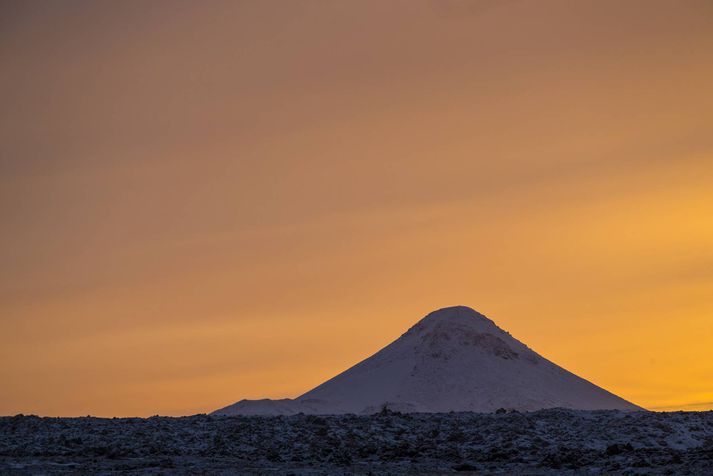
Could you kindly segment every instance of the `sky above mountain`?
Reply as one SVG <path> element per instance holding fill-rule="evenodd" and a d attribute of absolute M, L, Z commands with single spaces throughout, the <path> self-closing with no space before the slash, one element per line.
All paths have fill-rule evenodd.
<path fill-rule="evenodd" d="M 713 125 L 713 5 L 708 0 L 598 1 L 219 1 L 130 1 L 0 2 L 0 223 L 0 414 L 99 415 L 185 414 L 211 410 L 236 398 L 293 397 L 380 349 L 431 309 L 458 304 L 474 307 L 554 362 L 628 400 L 653 409 L 713 409 Z"/>

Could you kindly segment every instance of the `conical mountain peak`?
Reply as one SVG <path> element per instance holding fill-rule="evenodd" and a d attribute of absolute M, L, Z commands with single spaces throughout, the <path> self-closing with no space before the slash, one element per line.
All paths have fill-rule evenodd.
<path fill-rule="evenodd" d="M 482 314 L 466 306 L 456 306 L 440 309 L 429 314 L 414 326 L 396 342 L 405 341 L 402 345 L 411 345 L 419 361 L 426 361 L 435 359 L 449 361 L 460 355 L 467 355 L 476 352 L 480 354 L 488 354 L 504 359 L 517 359 L 521 357 L 526 357 L 531 361 L 537 360 L 526 347 L 517 341 Z"/>
<path fill-rule="evenodd" d="M 473 309 L 467 306 L 459 305 L 442 308 L 434 311 L 430 313 L 420 321 L 430 320 L 432 321 L 439 320 L 462 319 L 462 320 L 469 319 L 484 319 L 490 321 L 484 315 Z"/>
<path fill-rule="evenodd" d="M 380 351 L 295 399 L 243 401 L 215 412 L 220 414 L 361 413 L 376 412 L 385 405 L 399 411 L 422 412 L 471 411 L 488 412 L 501 408 L 528 410 L 557 407 L 592 410 L 599 409 L 640 410 L 637 406 L 569 372 L 536 353 L 480 313 L 466 306 L 452 306 L 433 311 L 419 321 L 404 334 Z"/>
<path fill-rule="evenodd" d="M 407 334 L 414 332 L 421 334 L 437 332 L 441 333 L 456 334 L 468 330 L 477 330 L 481 332 L 500 333 L 505 333 L 495 323 L 484 315 L 467 306 L 453 306 L 436 310 L 430 313 L 422 319 L 407 332 Z"/>

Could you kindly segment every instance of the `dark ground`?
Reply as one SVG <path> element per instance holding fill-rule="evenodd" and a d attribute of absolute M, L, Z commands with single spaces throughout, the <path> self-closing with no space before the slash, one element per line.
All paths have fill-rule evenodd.
<path fill-rule="evenodd" d="M 67 473 L 106 474 L 120 472 L 139 474 L 382 474 L 638 474 L 713 474 L 713 412 L 625 413 L 611 411 L 589 412 L 556 409 L 527 413 L 485 414 L 463 413 L 437 414 L 387 414 L 364 416 L 222 417 L 201 415 L 178 418 L 167 417 L 106 419 L 96 418 L 45 418 L 22 416 L 0 418 L 0 474 L 48 474 Z"/>

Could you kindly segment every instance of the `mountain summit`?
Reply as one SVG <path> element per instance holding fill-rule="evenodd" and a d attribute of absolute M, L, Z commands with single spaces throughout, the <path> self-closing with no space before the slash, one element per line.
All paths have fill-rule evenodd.
<path fill-rule="evenodd" d="M 501 329 L 492 320 L 464 305 L 435 310 L 422 319 L 399 338 L 375 354 L 297 398 L 278 400 L 243 400 L 213 413 L 220 415 L 256 414 L 291 414 L 300 412 L 314 414 L 373 413 L 384 407 L 403 412 L 437 412 L 460 411 L 489 412 L 501 408 L 525 411 L 557 407 L 587 410 L 605 409 L 628 410 L 643 410 L 637 406 L 577 376 L 542 357 Z"/>

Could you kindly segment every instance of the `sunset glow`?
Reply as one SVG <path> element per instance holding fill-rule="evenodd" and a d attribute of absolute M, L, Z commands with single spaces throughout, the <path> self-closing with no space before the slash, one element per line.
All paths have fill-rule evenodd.
<path fill-rule="evenodd" d="M 182 415 L 207 412 L 243 398 L 295 397 L 378 350 L 434 309 L 460 304 L 477 309 L 551 361 L 647 409 L 713 409 L 713 3 L 707 0 L 599 1 L 216 1 L 18 2 L 0 4 L 0 218 L 0 415 Z"/>

